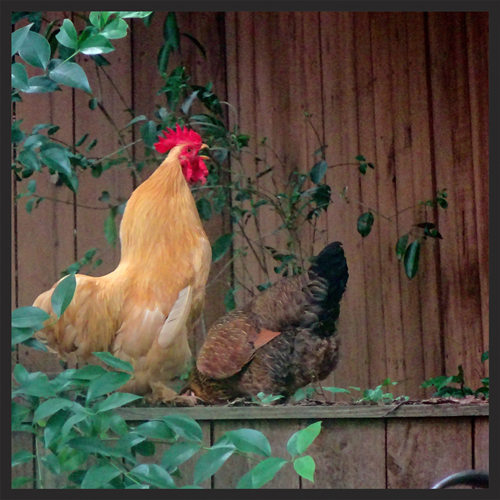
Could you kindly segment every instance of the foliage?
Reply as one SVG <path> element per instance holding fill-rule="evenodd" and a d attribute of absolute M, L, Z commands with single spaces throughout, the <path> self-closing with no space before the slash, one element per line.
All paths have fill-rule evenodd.
<path fill-rule="evenodd" d="M 39 480 L 38 486 L 44 488 L 42 469 L 67 478 L 67 488 L 176 488 L 178 479 L 189 480 L 183 477 L 179 468 L 189 460 L 196 458 L 192 482 L 184 487 L 196 488 L 216 473 L 232 455 L 242 455 L 258 463 L 237 482 L 236 488 L 259 488 L 274 478 L 284 465 L 290 464 L 301 477 L 314 481 L 315 459 L 304 453 L 320 433 L 321 422 L 317 422 L 293 434 L 287 444 L 289 459 L 273 457 L 270 443 L 264 434 L 256 430 L 244 428 L 226 432 L 211 446 L 204 445 L 202 429 L 196 421 L 185 415 L 173 414 L 132 426 L 116 410 L 143 398 L 124 392 L 115 392 L 132 377 L 132 365 L 106 352 L 97 352 L 93 353 L 108 367 L 91 364 L 81 368 L 64 370 L 51 380 L 42 372 L 28 372 L 20 363 L 14 367 L 14 385 L 12 395 L 12 431 L 33 434 L 37 452 L 34 456 L 29 449 L 17 451 L 12 457 L 12 468 L 35 459 Z M 30 307 L 30 311 L 17 309 L 13 314 L 12 323 L 33 333 L 47 317 L 40 309 Z M 73 293 L 71 285 L 73 274 L 60 281 L 58 302 L 62 311 Z M 167 445 L 159 463 L 141 463 L 141 457 L 153 456 L 160 445 Z M 12 484 L 15 489 L 31 479 L 17 477 Z M 17 337 L 19 341 L 26 343 L 26 338 Z"/>
<path fill-rule="evenodd" d="M 390 404 L 408 400 L 409 396 L 400 396 L 394 397 L 392 393 L 384 392 L 383 388 L 390 386 L 397 385 L 397 382 L 393 381 L 389 378 L 387 378 L 379 385 L 373 389 L 368 388 L 362 391 L 360 387 L 351 386 L 347 389 L 338 387 L 319 387 L 322 392 L 326 391 L 335 394 L 350 394 L 351 391 L 362 392 L 362 397 L 359 399 L 353 399 L 353 403 L 374 404 Z M 309 386 L 298 389 L 293 396 L 293 399 L 297 402 L 310 397 L 319 391 L 314 387 Z"/>
<path fill-rule="evenodd" d="M 489 399 L 489 376 L 481 379 L 481 386 L 474 390 L 471 387 L 467 386 L 464 377 L 464 373 L 462 365 L 458 365 L 457 374 L 451 376 L 445 375 L 427 379 L 422 383 L 422 387 L 425 388 L 434 387 L 436 392 L 433 395 L 433 397 L 446 397 L 463 398 L 467 396 L 482 396 L 487 399 Z M 489 351 L 482 353 L 481 360 L 483 363 L 489 359 Z"/>

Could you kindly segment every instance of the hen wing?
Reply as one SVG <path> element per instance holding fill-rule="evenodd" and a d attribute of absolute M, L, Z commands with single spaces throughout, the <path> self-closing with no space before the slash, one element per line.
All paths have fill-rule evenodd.
<path fill-rule="evenodd" d="M 239 372 L 254 356 L 258 349 L 280 334 L 280 332 L 258 327 L 256 321 L 251 319 L 251 315 L 242 311 L 237 311 L 226 315 L 213 325 L 210 329 L 206 339 L 198 355 L 196 367 L 204 375 L 217 380 L 227 378 Z"/>

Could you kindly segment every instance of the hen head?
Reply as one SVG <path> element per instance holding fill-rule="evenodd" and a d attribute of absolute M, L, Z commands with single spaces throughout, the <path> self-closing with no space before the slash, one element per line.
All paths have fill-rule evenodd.
<path fill-rule="evenodd" d="M 209 157 L 198 154 L 201 148 L 208 147 L 203 143 L 200 135 L 196 132 L 187 128 L 182 128 L 177 123 L 176 130 L 168 128 L 162 132 L 164 137 L 160 137 L 159 141 L 154 144 L 156 151 L 160 153 L 166 153 L 175 146 L 180 145 L 185 145 L 179 157 L 183 173 L 188 183 L 193 184 L 199 181 L 203 184 L 205 184 L 208 171 L 204 161 Z"/>

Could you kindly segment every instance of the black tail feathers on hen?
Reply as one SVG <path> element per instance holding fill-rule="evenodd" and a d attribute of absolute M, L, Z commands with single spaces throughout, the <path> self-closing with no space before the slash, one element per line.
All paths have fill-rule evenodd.
<path fill-rule="evenodd" d="M 334 242 L 327 245 L 314 259 L 309 271 L 310 282 L 308 286 L 312 301 L 311 305 L 318 317 L 318 321 L 314 329 L 316 333 L 324 335 L 330 335 L 334 333 L 335 329 L 335 321 L 338 319 L 340 311 L 340 301 L 345 290 L 348 279 L 348 269 L 347 264 L 342 246 L 340 242 Z"/>

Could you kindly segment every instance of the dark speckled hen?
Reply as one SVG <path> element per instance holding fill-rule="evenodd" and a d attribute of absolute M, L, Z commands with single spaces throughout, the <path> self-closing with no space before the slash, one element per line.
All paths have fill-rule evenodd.
<path fill-rule="evenodd" d="M 283 278 L 266 290 L 255 297 L 243 308 L 227 314 L 213 324 L 200 351 L 187 386 L 197 396 L 208 403 L 223 403 L 238 397 L 246 397 L 262 393 L 289 396 L 312 381 L 324 379 L 337 366 L 339 341 L 336 335 L 335 323 L 339 316 L 341 299 L 348 279 L 348 269 L 341 243 L 335 242 L 326 246 L 314 260 L 307 273 L 289 278 Z"/>

